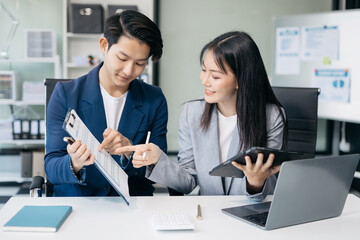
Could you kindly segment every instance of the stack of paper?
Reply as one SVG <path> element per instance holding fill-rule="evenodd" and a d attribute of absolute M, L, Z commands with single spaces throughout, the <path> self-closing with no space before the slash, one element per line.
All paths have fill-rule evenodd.
<path fill-rule="evenodd" d="M 43 82 L 33 82 L 25 81 L 23 84 L 23 101 L 30 102 L 44 102 L 45 104 L 45 86 Z"/>

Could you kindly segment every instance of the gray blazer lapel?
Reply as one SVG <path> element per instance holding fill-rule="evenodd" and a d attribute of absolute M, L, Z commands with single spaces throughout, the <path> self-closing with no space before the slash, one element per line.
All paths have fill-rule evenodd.
<path fill-rule="evenodd" d="M 214 167 L 219 165 L 220 163 L 220 150 L 219 145 L 218 114 L 216 106 L 215 106 L 212 113 L 211 118 L 211 126 L 208 130 L 208 133 L 206 140 L 204 143 L 205 144 L 204 149 L 208 149 L 204 154 L 204 158 L 205 158 L 203 162 L 207 164 L 208 166 L 204 168 L 207 169 L 205 174 L 209 175 L 209 173 L 213 168 Z M 218 194 L 224 194 L 224 192 L 223 191 L 219 192 L 220 190 L 224 190 L 223 185 L 221 178 L 221 177 L 212 176 L 210 178 L 213 189 L 213 192 L 215 192 Z"/>
<path fill-rule="evenodd" d="M 230 144 L 228 153 L 227 158 L 228 159 L 232 157 L 238 153 L 239 151 L 240 145 L 240 141 L 238 131 L 238 126 L 236 123 L 236 126 L 234 130 Z M 226 177 L 225 180 L 225 193 L 229 192 L 231 185 L 232 179 L 234 178 Z M 239 171 L 241 171 L 240 169 Z M 242 174 L 243 176 L 243 173 Z"/>

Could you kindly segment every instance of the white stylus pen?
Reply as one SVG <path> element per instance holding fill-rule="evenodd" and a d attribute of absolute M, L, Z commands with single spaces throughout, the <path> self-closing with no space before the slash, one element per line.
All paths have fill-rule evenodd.
<path fill-rule="evenodd" d="M 150 139 L 151 132 L 149 131 L 148 131 L 145 144 L 148 144 Z M 144 152 L 143 154 L 143 158 L 144 160 L 146 156 L 146 152 Z"/>

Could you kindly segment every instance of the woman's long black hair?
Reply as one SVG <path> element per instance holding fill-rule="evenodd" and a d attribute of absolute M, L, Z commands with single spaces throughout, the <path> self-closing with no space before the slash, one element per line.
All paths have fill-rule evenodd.
<path fill-rule="evenodd" d="M 267 143 L 267 130 L 266 121 L 267 123 L 266 108 L 266 104 L 275 104 L 281 115 L 284 125 L 283 142 L 282 149 L 286 149 L 287 145 L 287 121 L 281 108 L 282 106 L 275 96 L 269 81 L 258 47 L 251 37 L 247 33 L 235 31 L 223 34 L 213 40 L 204 46 L 200 55 L 200 62 L 203 63 L 204 54 L 209 51 L 212 53 L 216 63 L 220 69 L 226 73 L 225 64 L 229 67 L 237 79 L 238 85 L 236 103 L 236 109 L 238 121 L 239 139 L 242 139 L 239 150 L 248 148 L 254 146 L 260 146 L 265 147 Z M 211 116 L 215 104 L 206 104 L 201 120 L 201 126 L 204 132 L 209 128 Z"/>

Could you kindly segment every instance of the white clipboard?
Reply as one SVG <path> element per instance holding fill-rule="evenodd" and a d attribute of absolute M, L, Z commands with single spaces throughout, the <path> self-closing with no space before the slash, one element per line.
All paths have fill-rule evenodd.
<path fill-rule="evenodd" d="M 86 144 L 88 148 L 95 157 L 95 165 L 98 169 L 124 200 L 128 206 L 130 202 L 130 198 L 128 184 L 128 176 L 108 152 L 104 148 L 101 152 L 97 151 L 100 144 L 97 140 L 92 134 L 74 110 L 70 109 L 67 114 L 63 125 L 63 129 L 67 131 L 74 140 L 81 140 L 81 142 Z"/>

